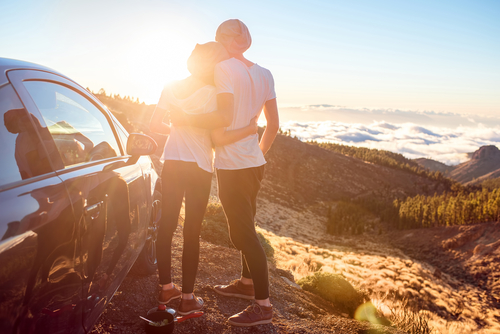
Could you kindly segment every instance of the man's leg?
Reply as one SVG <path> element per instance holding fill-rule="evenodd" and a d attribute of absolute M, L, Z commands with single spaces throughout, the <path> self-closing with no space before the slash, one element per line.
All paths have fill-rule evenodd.
<path fill-rule="evenodd" d="M 254 220 L 255 210 L 255 199 L 260 188 L 260 184 L 263 174 L 263 166 L 259 167 L 239 170 L 218 170 L 219 194 L 228 222 L 231 239 L 236 248 L 242 252 L 243 277 L 253 280 L 255 291 L 255 299 L 258 301 L 267 300 L 269 296 L 267 260 L 265 253 L 256 234 Z M 249 271 L 245 270 L 244 262 L 247 263 Z M 246 273 L 251 273 L 249 278 Z"/>

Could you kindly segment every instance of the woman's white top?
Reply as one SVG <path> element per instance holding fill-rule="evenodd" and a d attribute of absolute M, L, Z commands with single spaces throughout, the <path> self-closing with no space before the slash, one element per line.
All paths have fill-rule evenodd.
<path fill-rule="evenodd" d="M 266 101 L 276 98 L 273 76 L 270 71 L 256 64 L 250 67 L 246 66 L 243 62 L 234 58 L 230 58 L 217 64 L 215 68 L 215 85 L 217 89 L 217 94 L 226 93 L 234 94 L 234 110 L 233 119 L 231 125 L 225 129 L 228 131 L 238 129 L 247 126 L 252 118 L 260 114 Z M 254 134 L 234 143 L 215 148 L 215 168 L 221 169 L 235 170 L 261 166 L 266 163 L 262 151 L 260 150 L 258 134 Z"/>
<path fill-rule="evenodd" d="M 213 154 L 211 137 L 209 130 L 187 126 L 175 126 L 171 124 L 171 131 L 165 146 L 161 161 L 170 160 L 177 160 L 189 162 L 196 162 L 199 167 L 208 172 L 213 172 Z M 164 88 L 159 101 L 157 107 L 168 110 L 170 105 L 174 105 L 178 107 L 188 114 L 201 114 L 215 111 L 217 109 L 216 90 L 215 86 L 207 85 L 199 89 L 186 98 L 180 99 L 175 96 L 172 90 L 174 84 Z"/>

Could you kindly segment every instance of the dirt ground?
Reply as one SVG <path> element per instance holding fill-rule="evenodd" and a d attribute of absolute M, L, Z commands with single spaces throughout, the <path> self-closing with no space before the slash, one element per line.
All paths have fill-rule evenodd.
<path fill-rule="evenodd" d="M 389 294 L 407 299 L 429 315 L 435 333 L 461 334 L 470 333 L 499 333 L 500 325 L 500 223 L 388 232 L 380 236 L 367 234 L 354 237 L 336 237 L 325 234 L 324 216 L 317 207 L 296 209 L 261 199 L 256 219 L 261 231 L 274 247 L 276 267 L 292 272 L 295 279 L 320 271 L 342 274 L 355 286 L 369 292 L 378 308 L 386 306 L 376 297 Z M 283 272 L 270 264 L 271 301 L 274 305 L 275 317 L 273 324 L 246 328 L 232 328 L 225 319 L 249 305 L 248 301 L 218 296 L 210 286 L 227 283 L 239 277 L 240 259 L 236 250 L 210 244 L 202 240 L 198 278 L 195 293 L 205 300 L 205 315 L 197 319 L 191 319 L 177 325 L 176 332 L 184 333 L 397 333 L 393 328 L 381 327 L 375 332 L 372 325 L 351 319 L 317 296 L 290 286 L 281 277 Z M 122 284 L 91 333 L 144 333 L 144 322 L 138 318 L 156 305 L 157 275 L 142 277 L 129 275 Z M 182 231 L 180 226 L 174 239 L 173 258 L 173 275 L 175 283 L 180 283 L 181 235 Z"/>
<path fill-rule="evenodd" d="M 199 271 L 194 293 L 205 300 L 205 314 L 201 317 L 176 324 L 175 332 L 180 333 L 334 333 L 342 334 L 357 333 L 402 333 L 392 328 L 358 322 L 343 315 L 329 303 L 312 294 L 288 285 L 280 276 L 284 274 L 270 264 L 270 282 L 271 298 L 274 308 L 274 320 L 272 324 L 257 326 L 250 328 L 239 328 L 230 326 L 226 320 L 229 316 L 242 310 L 249 305 L 249 301 L 221 296 L 214 292 L 210 286 L 224 284 L 239 277 L 240 263 L 239 254 L 236 250 L 218 246 L 202 241 Z M 157 275 L 142 277 L 129 275 L 124 281 L 93 330 L 92 334 L 119 333 L 144 333 L 144 322 L 139 319 L 140 315 L 145 316 L 148 310 L 157 306 L 156 295 L 158 280 Z M 181 274 L 180 269 L 181 251 L 181 228 L 180 226 L 174 238 L 173 257 L 173 272 L 174 282 L 180 282 Z M 171 303 L 170 307 L 176 308 L 176 303 Z"/>

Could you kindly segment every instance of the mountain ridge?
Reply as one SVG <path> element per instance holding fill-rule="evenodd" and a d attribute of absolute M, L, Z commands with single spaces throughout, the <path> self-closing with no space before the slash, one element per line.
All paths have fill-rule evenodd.
<path fill-rule="evenodd" d="M 500 177 L 500 151 L 496 145 L 486 145 L 481 147 L 470 155 L 470 160 L 467 161 L 455 166 L 449 166 L 440 162 L 431 159 L 423 158 L 414 159 L 418 164 L 432 171 L 439 171 L 443 173 L 447 176 L 463 184 L 477 184 L 485 180 Z"/>

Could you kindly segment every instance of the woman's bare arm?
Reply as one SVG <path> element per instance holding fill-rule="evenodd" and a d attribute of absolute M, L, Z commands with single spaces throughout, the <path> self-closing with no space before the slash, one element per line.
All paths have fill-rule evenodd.
<path fill-rule="evenodd" d="M 184 113 L 181 109 L 174 106 L 172 106 L 170 110 L 170 119 L 172 123 L 177 126 L 190 126 L 207 129 L 214 129 L 228 127 L 231 123 L 233 118 L 234 102 L 234 95 L 229 93 L 222 93 L 217 95 L 217 110 L 209 113 L 193 115 Z"/>
<path fill-rule="evenodd" d="M 163 120 L 165 116 L 168 112 L 168 110 L 161 108 L 157 106 L 155 109 L 151 119 L 149 127 L 151 131 L 159 134 L 166 135 L 170 134 L 170 125 L 167 124 L 163 122 Z"/>
<path fill-rule="evenodd" d="M 223 128 L 219 128 L 211 131 L 211 137 L 213 142 L 215 146 L 224 146 L 236 142 L 240 140 L 256 133 L 258 129 L 257 123 L 258 115 L 250 120 L 250 124 L 245 127 L 239 129 L 227 131 Z"/>
<path fill-rule="evenodd" d="M 266 101 L 264 108 L 264 114 L 266 118 L 267 124 L 259 144 L 260 148 L 264 155 L 265 155 L 270 148 L 276 136 L 279 129 L 279 117 L 276 99 Z"/>

